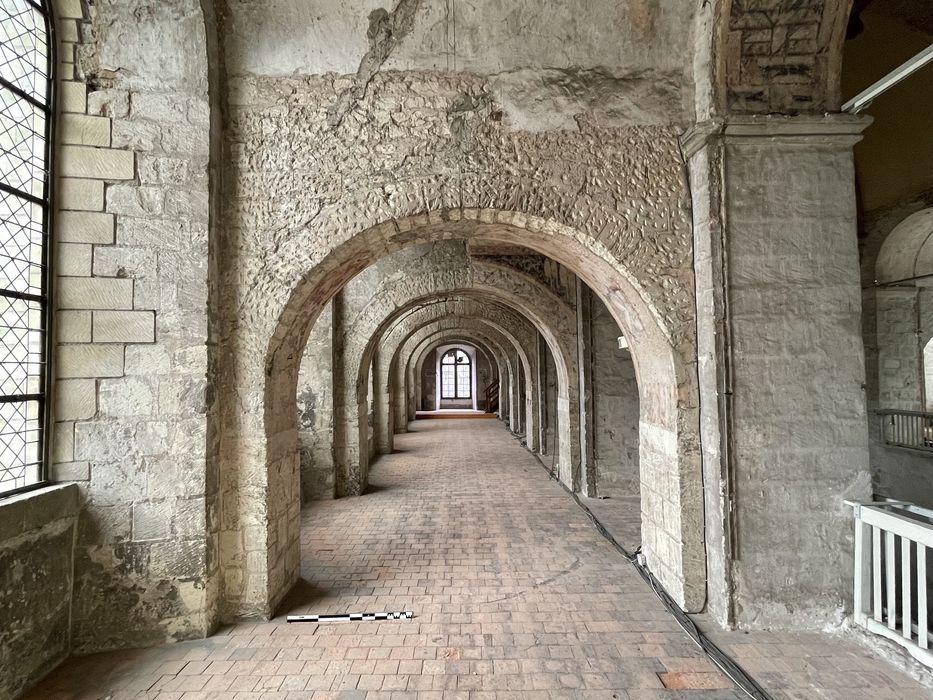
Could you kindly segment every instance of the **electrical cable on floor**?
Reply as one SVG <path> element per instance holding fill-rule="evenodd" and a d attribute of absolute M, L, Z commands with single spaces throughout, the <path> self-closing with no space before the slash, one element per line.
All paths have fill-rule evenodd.
<path fill-rule="evenodd" d="M 598 532 L 630 563 L 634 566 L 641 577 L 651 588 L 687 635 L 722 672 L 741 690 L 756 700 L 773 700 L 771 695 L 763 688 L 733 659 L 724 652 L 698 628 L 691 618 L 675 602 L 652 573 L 638 561 L 640 546 L 632 553 L 619 543 L 592 512 L 584 502 L 555 476 L 553 468 L 549 470 L 537 454 L 532 452 L 545 471 L 570 495 L 591 521 Z"/>

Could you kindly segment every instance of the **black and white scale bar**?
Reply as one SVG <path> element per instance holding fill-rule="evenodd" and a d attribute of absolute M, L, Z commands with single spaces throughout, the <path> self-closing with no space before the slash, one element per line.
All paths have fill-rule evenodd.
<path fill-rule="evenodd" d="M 410 619 L 414 616 L 412 612 L 404 611 L 406 612 L 386 612 L 364 613 L 331 614 L 313 615 L 291 615 L 287 616 L 287 622 L 341 623 L 339 622 L 364 621 Z"/>

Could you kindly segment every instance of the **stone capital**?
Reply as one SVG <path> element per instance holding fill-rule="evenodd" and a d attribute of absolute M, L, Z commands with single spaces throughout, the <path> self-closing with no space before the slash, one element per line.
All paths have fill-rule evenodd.
<path fill-rule="evenodd" d="M 764 142 L 785 145 L 807 145 L 852 146 L 860 140 L 862 132 L 873 122 L 872 118 L 866 115 L 835 114 L 790 116 L 782 115 L 736 115 L 723 119 L 712 119 L 696 123 L 687 129 L 680 140 L 684 155 L 687 159 L 715 139 L 731 144 L 753 143 L 760 144 Z"/>

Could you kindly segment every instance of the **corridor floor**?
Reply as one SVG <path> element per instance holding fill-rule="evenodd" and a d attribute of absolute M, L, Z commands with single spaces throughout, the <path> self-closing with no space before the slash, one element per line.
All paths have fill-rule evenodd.
<path fill-rule="evenodd" d="M 150 697 L 165 698 L 391 698 L 619 698 L 744 698 L 743 694 L 702 655 L 628 563 L 596 531 L 576 504 L 497 421 L 428 420 L 412 423 L 412 432 L 396 437 L 396 453 L 375 463 L 368 495 L 314 504 L 302 513 L 302 581 L 270 623 L 235 625 L 206 640 L 74 659 L 61 666 L 27 697 L 45 699 Z M 759 679 L 778 698 L 925 698 L 933 694 L 858 647 L 841 643 L 796 645 L 784 638 L 781 644 L 758 646 L 788 662 Z M 413 611 L 413 620 L 335 624 L 285 623 L 284 613 L 402 611 Z"/>

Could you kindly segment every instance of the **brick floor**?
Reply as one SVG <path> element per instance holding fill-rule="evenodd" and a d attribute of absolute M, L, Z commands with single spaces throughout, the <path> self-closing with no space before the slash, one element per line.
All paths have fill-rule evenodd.
<path fill-rule="evenodd" d="M 266 624 L 238 624 L 206 640 L 74 659 L 58 669 L 27 697 L 48 699 L 149 697 L 166 698 L 292 698 L 391 699 L 692 698 L 707 700 L 745 697 L 702 656 L 632 569 L 596 532 L 579 508 L 497 421 L 417 421 L 411 433 L 396 437 L 397 453 L 380 459 L 373 468 L 371 492 L 362 497 L 314 504 L 302 514 L 302 580 L 280 613 L 412 610 L 414 620 L 323 625 L 286 624 L 282 616 Z M 921 698 L 933 695 L 896 670 L 853 647 L 835 652 L 815 643 L 795 647 L 786 641 L 770 648 L 768 663 L 751 669 L 777 698 Z M 742 653 L 742 662 L 753 657 L 755 640 Z"/>

